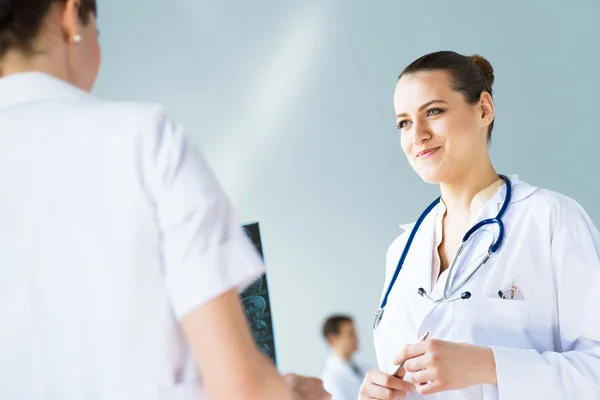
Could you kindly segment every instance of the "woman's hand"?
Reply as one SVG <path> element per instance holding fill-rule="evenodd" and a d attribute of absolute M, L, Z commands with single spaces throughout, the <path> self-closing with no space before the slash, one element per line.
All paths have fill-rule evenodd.
<path fill-rule="evenodd" d="M 394 364 L 399 365 L 404 362 L 404 369 L 412 375 L 407 379 L 416 384 L 418 392 L 424 395 L 451 390 L 457 390 L 480 384 L 497 384 L 494 352 L 489 348 L 467 344 L 431 339 L 413 344 L 406 344 L 396 359 Z"/>
<path fill-rule="evenodd" d="M 409 392 L 414 392 L 416 388 L 415 385 L 410 382 L 405 381 L 395 376 L 389 375 L 377 370 L 370 370 L 365 376 L 359 392 L 359 400 L 389 400 L 404 399 Z"/>

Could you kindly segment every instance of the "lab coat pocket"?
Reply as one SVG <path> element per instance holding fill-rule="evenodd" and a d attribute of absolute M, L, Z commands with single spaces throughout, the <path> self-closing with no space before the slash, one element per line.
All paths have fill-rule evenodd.
<path fill-rule="evenodd" d="M 480 346 L 487 346 L 491 345 L 523 349 L 529 348 L 526 333 L 526 328 L 529 304 L 526 300 L 513 300 L 489 297 L 476 297 L 467 300 L 455 302 L 454 313 L 454 333 L 456 341 L 470 343 Z"/>

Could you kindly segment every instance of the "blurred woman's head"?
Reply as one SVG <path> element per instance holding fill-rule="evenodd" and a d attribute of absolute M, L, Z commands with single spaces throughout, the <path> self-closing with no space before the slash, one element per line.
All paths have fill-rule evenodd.
<path fill-rule="evenodd" d="M 99 72 L 100 62 L 100 52 L 96 24 L 96 0 L 0 0 L 0 77 L 21 72 L 36 71 L 49 73 L 87 91 L 91 90 Z"/>

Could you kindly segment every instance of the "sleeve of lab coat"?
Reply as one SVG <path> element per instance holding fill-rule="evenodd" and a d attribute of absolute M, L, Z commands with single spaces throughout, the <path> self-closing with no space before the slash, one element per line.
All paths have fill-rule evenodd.
<path fill-rule="evenodd" d="M 535 398 L 570 399 L 600 399 L 600 319 L 598 315 L 600 308 L 600 235 L 587 214 L 579 204 L 569 198 L 561 197 L 554 211 L 553 219 L 555 223 L 551 244 L 557 290 L 559 327 L 550 327 L 558 332 L 560 352 L 551 352 L 539 353 L 533 350 L 528 350 L 493 347 L 496 363 L 499 396 L 500 400 L 531 399 Z"/>
<path fill-rule="evenodd" d="M 242 289 L 257 279 L 264 271 L 262 260 L 241 226 L 230 202 L 200 154 L 187 140 L 181 127 L 170 120 L 161 109 L 153 113 L 150 129 L 151 135 L 145 130 L 139 134 L 141 169 L 146 190 L 154 205 L 160 239 L 166 285 L 176 316 L 181 318 L 197 307 L 232 288 Z"/>

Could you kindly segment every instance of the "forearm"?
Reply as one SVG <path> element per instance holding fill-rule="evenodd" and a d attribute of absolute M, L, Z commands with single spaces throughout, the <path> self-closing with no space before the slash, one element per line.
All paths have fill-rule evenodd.
<path fill-rule="evenodd" d="M 251 352 L 244 361 L 243 365 L 240 365 L 227 376 L 220 376 L 216 379 L 212 377 L 211 382 L 206 385 L 207 398 L 219 398 L 249 400 L 295 400 L 283 379 L 274 366 L 271 361 L 258 350 Z"/>
<path fill-rule="evenodd" d="M 244 400 L 296 400 L 291 391 L 286 384 L 283 378 L 278 372 L 269 359 L 257 350 L 257 356 L 251 371 L 252 379 L 246 381 L 246 386 L 234 389 L 235 393 L 224 396 L 224 398 L 234 398 Z"/>
<path fill-rule="evenodd" d="M 283 380 L 270 360 L 258 350 L 253 339 L 237 294 L 235 290 L 231 290 L 206 304 L 194 310 L 182 319 L 182 326 L 191 349 L 195 357 L 199 372 L 208 398 L 223 399 L 262 400 L 290 399 L 290 395 Z"/>
<path fill-rule="evenodd" d="M 488 347 L 481 347 L 478 357 L 479 361 L 478 364 L 480 367 L 480 374 L 481 384 L 497 385 L 497 374 L 495 358 L 494 353 L 492 349 Z"/>

